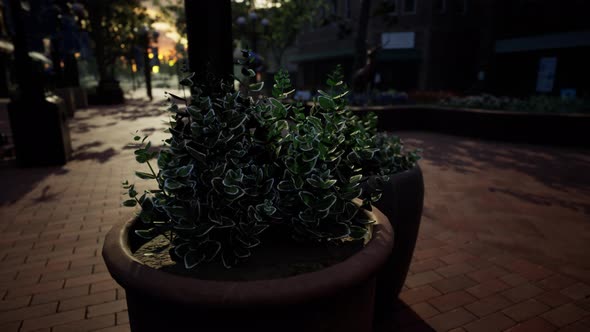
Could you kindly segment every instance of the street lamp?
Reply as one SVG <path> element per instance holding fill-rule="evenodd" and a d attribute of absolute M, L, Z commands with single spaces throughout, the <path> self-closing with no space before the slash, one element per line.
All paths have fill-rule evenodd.
<path fill-rule="evenodd" d="M 265 34 L 267 33 L 270 22 L 267 18 L 263 18 L 259 21 L 259 16 L 254 10 L 248 13 L 247 17 L 241 16 L 236 19 L 236 23 L 239 27 L 242 33 L 245 34 L 250 43 L 250 47 L 255 54 L 257 51 L 258 27 L 257 21 L 262 27 L 262 33 Z"/>
<path fill-rule="evenodd" d="M 257 16 L 256 12 L 252 11 L 248 14 L 248 18 L 253 22 L 257 20 L 258 18 L 258 14 Z"/>
<path fill-rule="evenodd" d="M 243 26 L 247 23 L 247 21 L 245 17 L 241 16 L 237 18 L 236 21 L 237 24 L 242 27 Z"/>
<path fill-rule="evenodd" d="M 143 66 L 146 85 L 146 90 L 148 98 L 151 100 L 153 99 L 152 93 L 151 78 L 151 70 L 149 52 L 150 47 L 151 43 L 151 37 L 153 36 L 157 39 L 157 34 L 153 31 L 146 25 L 144 25 L 138 29 L 139 43 L 142 50 L 144 66 Z"/>
<path fill-rule="evenodd" d="M 270 22 L 267 18 L 263 18 L 261 21 L 261 23 L 265 30 L 266 29 L 267 29 L 270 23 Z"/>

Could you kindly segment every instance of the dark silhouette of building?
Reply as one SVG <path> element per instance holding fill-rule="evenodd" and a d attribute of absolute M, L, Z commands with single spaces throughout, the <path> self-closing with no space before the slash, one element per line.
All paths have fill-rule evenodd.
<path fill-rule="evenodd" d="M 478 70 L 474 55 L 479 53 L 479 38 L 482 33 L 481 16 L 485 15 L 483 1 L 452 0 L 442 1 L 422 0 L 389 0 L 385 1 L 372 1 L 371 16 L 369 23 L 367 43 L 369 47 L 381 45 L 382 49 L 377 56 L 377 85 L 383 89 L 419 90 L 432 90 L 449 89 L 462 90 L 470 88 L 476 79 Z M 342 18 L 325 26 L 302 33 L 297 44 L 299 52 L 291 60 L 299 63 L 299 81 L 312 85 L 320 84 L 323 79 L 334 63 L 341 63 L 347 71 L 352 70 L 354 51 L 354 40 L 358 22 L 359 1 L 340 0 L 333 1 L 332 12 L 324 16 L 334 14 Z"/>
<path fill-rule="evenodd" d="M 379 1 L 373 0 L 367 40 L 369 47 L 379 45 L 383 48 L 377 56 L 377 85 L 380 89 L 417 90 L 451 90 L 467 93 L 489 92 L 510 95 L 528 95 L 538 93 L 559 95 L 564 89 L 582 96 L 588 92 L 588 80 L 585 76 L 590 72 L 590 21 L 586 18 L 590 10 L 590 1 L 578 0 L 555 1 L 551 0 L 391 0 Z M 339 62 L 349 74 L 353 71 L 354 42 L 360 1 L 336 0 L 331 2 L 331 9 L 319 16 L 330 23 L 314 29 L 310 28 L 302 32 L 297 41 L 298 52 L 291 57 L 290 61 L 298 63 L 298 83 L 308 88 L 321 86 L 326 74 Z"/>
<path fill-rule="evenodd" d="M 543 93 L 557 95 L 569 90 L 579 96 L 587 96 L 590 92 L 590 82 L 588 78 L 590 71 L 590 21 L 587 16 L 590 11 L 590 2 L 582 0 L 566 0 L 562 1 L 540 0 L 496 0 L 494 27 L 495 39 L 492 63 L 493 75 L 490 79 L 489 89 L 501 94 L 518 95 L 529 95 L 535 93 Z"/>

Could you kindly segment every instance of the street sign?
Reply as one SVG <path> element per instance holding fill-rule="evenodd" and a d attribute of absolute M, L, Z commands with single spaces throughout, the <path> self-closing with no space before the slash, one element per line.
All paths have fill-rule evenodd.
<path fill-rule="evenodd" d="M 536 92 L 551 92 L 553 89 L 555 77 L 557 61 L 557 57 L 544 57 L 539 60 L 539 68 L 537 81 Z"/>
<path fill-rule="evenodd" d="M 415 47 L 415 32 L 384 32 L 381 36 L 381 45 L 383 49 L 411 49 Z"/>

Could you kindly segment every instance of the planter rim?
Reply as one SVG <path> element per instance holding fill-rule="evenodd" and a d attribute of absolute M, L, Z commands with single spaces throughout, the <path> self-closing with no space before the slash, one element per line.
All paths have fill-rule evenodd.
<path fill-rule="evenodd" d="M 365 211 L 378 222 L 374 224 L 372 239 L 358 252 L 341 262 L 321 270 L 289 277 L 276 279 L 245 281 L 226 281 L 204 280 L 177 275 L 162 271 L 146 266 L 133 257 L 129 247 L 129 231 L 136 218 L 132 218 L 126 222 L 117 224 L 106 235 L 102 253 L 106 266 L 114 279 L 127 290 L 171 302 L 212 307 L 243 307 L 257 305 L 261 306 L 296 304 L 332 295 L 359 284 L 360 281 L 367 280 L 374 276 L 386 261 L 393 247 L 393 231 L 388 219 L 374 207 L 373 212 Z"/>
<path fill-rule="evenodd" d="M 398 172 L 386 175 L 390 177 L 390 179 L 395 177 L 398 176 L 403 176 L 408 174 L 417 173 L 422 173 L 421 168 L 419 164 L 419 162 L 416 162 L 414 166 L 414 167 Z"/>
<path fill-rule="evenodd" d="M 350 106 L 349 108 L 353 111 L 390 111 L 388 110 L 397 111 L 415 110 L 417 109 L 438 111 L 436 110 L 464 113 L 484 114 L 495 115 L 507 115 L 521 117 L 526 117 L 530 116 L 535 117 L 547 116 L 555 118 L 589 118 L 590 114 L 579 112 L 574 113 L 544 112 L 537 112 L 517 111 L 497 109 L 474 108 L 464 107 L 458 107 L 441 105 L 423 104 L 395 104 L 393 105 L 361 106 Z"/>

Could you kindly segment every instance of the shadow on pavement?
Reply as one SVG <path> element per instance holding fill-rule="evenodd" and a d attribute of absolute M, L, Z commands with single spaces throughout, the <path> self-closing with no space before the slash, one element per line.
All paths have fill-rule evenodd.
<path fill-rule="evenodd" d="M 545 206 L 557 206 L 577 212 L 583 213 L 590 216 L 590 204 L 588 203 L 577 202 L 564 200 L 556 197 L 547 196 L 530 193 L 509 189 L 498 188 L 494 187 L 490 187 L 489 190 L 491 192 L 498 192 L 533 204 Z"/>
<path fill-rule="evenodd" d="M 88 151 L 101 146 L 105 143 L 98 141 L 94 141 L 94 142 L 83 144 L 76 148 L 73 152 L 72 159 L 80 161 L 92 160 L 100 163 L 104 163 L 109 161 L 110 159 L 119 154 L 116 150 L 112 148 L 108 148 L 101 151 Z"/>
<path fill-rule="evenodd" d="M 387 317 L 377 320 L 374 327 L 374 332 L 390 332 L 394 331 L 399 332 L 435 332 L 435 330 L 426 322 L 410 307 L 402 301 L 398 300 L 393 313 Z"/>
<path fill-rule="evenodd" d="M 94 129 L 97 129 L 103 127 L 113 126 L 117 124 L 117 122 L 110 122 L 103 125 L 99 125 L 86 123 L 85 122 L 75 121 L 70 127 L 71 132 L 78 134 L 87 133 Z"/>
<path fill-rule="evenodd" d="M 579 149 L 575 150 L 563 148 L 496 143 L 443 135 L 439 135 L 435 138 L 426 133 L 413 133 L 408 135 L 407 144 L 422 149 L 424 159 L 439 167 L 452 169 L 461 173 L 485 172 L 492 168 L 515 171 L 529 176 L 548 187 L 557 190 L 567 192 L 575 189 L 590 196 L 590 172 L 587 171 L 590 166 L 590 151 Z"/>
<path fill-rule="evenodd" d="M 82 115 L 76 117 L 76 122 L 91 120 L 97 117 L 110 117 L 117 121 L 133 121 L 142 118 L 159 116 L 167 112 L 162 103 L 156 103 L 143 100 L 130 100 L 125 103 L 126 104 L 106 106 L 95 106 Z"/>
<path fill-rule="evenodd" d="M 0 183 L 2 183 L 2 190 L 0 190 L 0 206 L 10 205 L 16 202 L 36 188 L 39 182 L 50 176 L 55 175 L 61 176 L 70 173 L 65 167 L 46 167 L 44 168 L 12 168 L 2 169 L 0 172 Z M 48 194 L 50 190 L 50 186 L 46 186 L 43 190 L 40 196 L 32 199 L 40 201 L 39 202 L 53 199 L 60 193 L 52 194 Z"/>

